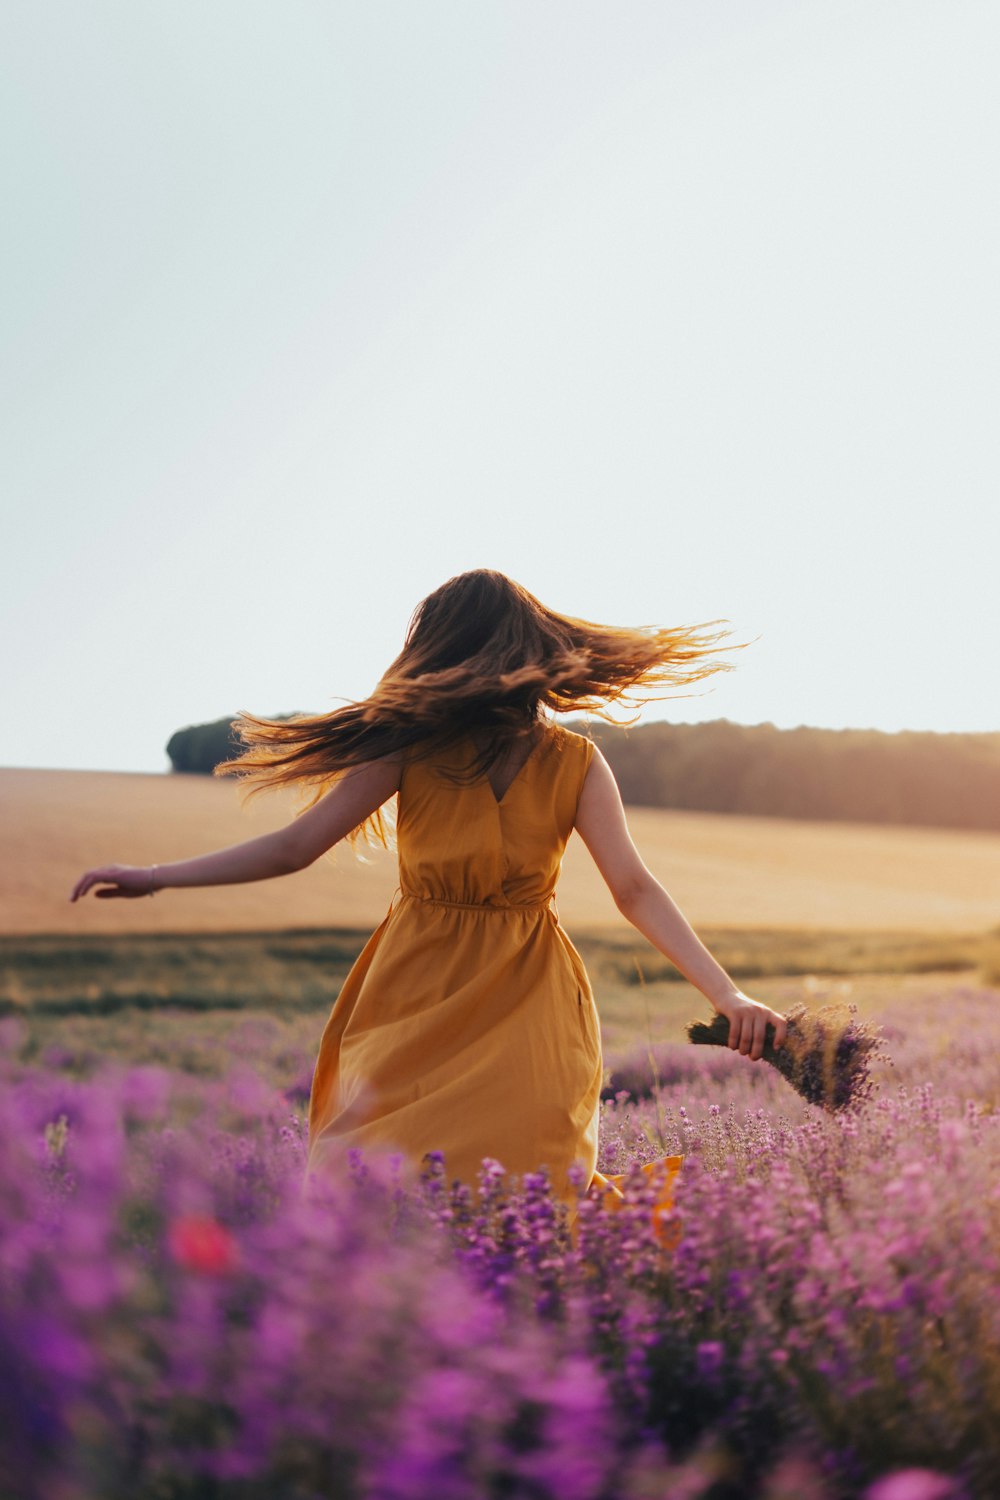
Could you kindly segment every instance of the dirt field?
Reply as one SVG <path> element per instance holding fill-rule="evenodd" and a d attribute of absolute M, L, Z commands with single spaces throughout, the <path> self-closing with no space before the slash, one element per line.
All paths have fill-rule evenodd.
<path fill-rule="evenodd" d="M 273 829 L 292 814 L 290 798 L 271 794 L 242 810 L 234 785 L 200 777 L 2 769 L 0 776 L 0 813 L 5 857 L 0 865 L 0 933 L 218 932 L 330 927 L 364 929 L 381 921 L 396 884 L 395 857 L 379 851 L 362 864 L 345 847 L 301 874 L 270 882 L 163 894 L 151 900 L 68 903 L 72 883 L 85 868 L 106 862 L 146 864 L 190 856 Z M 637 809 L 629 812 L 633 835 L 646 861 L 695 925 L 829 929 L 976 932 L 1000 923 L 1000 835 Z M 581 843 L 572 839 L 558 893 L 561 916 L 569 926 L 616 928 L 622 921 Z"/>

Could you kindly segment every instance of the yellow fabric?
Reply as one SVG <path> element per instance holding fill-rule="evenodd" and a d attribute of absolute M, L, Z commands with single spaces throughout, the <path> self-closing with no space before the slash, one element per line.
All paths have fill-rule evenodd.
<path fill-rule="evenodd" d="M 673 1214 L 673 1185 L 683 1162 L 683 1155 L 670 1155 L 643 1166 L 642 1171 L 654 1179 L 657 1190 L 652 1212 L 652 1219 L 661 1243 L 668 1249 L 675 1249 L 682 1233 L 680 1223 Z M 626 1201 L 623 1189 L 628 1174 L 607 1175 L 594 1171 L 589 1190 L 601 1198 L 602 1207 L 610 1211 L 618 1211 Z"/>
<path fill-rule="evenodd" d="M 431 1150 L 444 1153 L 446 1176 L 474 1186 L 481 1161 L 490 1156 L 515 1175 L 548 1167 L 556 1193 L 570 1202 L 577 1196 L 566 1175 L 573 1162 L 582 1164 L 585 1183 L 595 1181 L 602 1060 L 598 1014 L 583 961 L 559 922 L 553 899 L 563 851 L 574 825 L 578 801 L 594 749 L 589 739 L 550 724 L 499 802 L 485 777 L 465 786 L 450 782 L 441 770 L 468 763 L 475 748 L 466 740 L 434 764 L 411 762 L 401 776 L 397 820 L 400 893 L 350 971 L 323 1031 L 310 1097 L 307 1177 L 340 1160 L 349 1148 L 399 1150 L 415 1165 Z"/>

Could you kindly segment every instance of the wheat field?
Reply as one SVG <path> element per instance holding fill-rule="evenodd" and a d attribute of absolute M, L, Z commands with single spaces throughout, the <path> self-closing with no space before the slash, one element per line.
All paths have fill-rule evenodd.
<path fill-rule="evenodd" d="M 0 866 L 0 933 L 13 935 L 166 932 L 222 932 L 327 927 L 363 929 L 381 921 L 396 886 L 395 855 L 378 850 L 361 861 L 344 845 L 303 873 L 267 882 L 162 894 L 144 901 L 68 902 L 69 890 L 83 869 L 109 862 L 144 864 L 188 857 L 272 830 L 293 815 L 295 802 L 286 794 L 268 794 L 243 808 L 236 787 L 207 777 L 9 769 L 0 771 L 0 825 L 4 830 L 5 857 Z M 1000 834 L 787 820 L 733 815 L 634 808 L 628 812 L 633 837 L 646 862 L 695 925 L 957 933 L 980 932 L 1000 922 Z M 571 926 L 615 928 L 624 925 L 583 844 L 574 836 L 567 851 L 559 891 L 560 915 Z"/>

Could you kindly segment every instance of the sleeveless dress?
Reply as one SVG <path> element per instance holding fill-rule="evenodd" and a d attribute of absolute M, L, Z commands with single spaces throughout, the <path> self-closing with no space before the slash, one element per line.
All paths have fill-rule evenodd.
<path fill-rule="evenodd" d="M 309 1101 L 307 1179 L 355 1148 L 398 1151 L 416 1165 L 427 1152 L 443 1152 L 446 1178 L 474 1185 L 484 1156 L 498 1160 L 509 1175 L 547 1168 L 556 1195 L 570 1202 L 578 1196 L 567 1175 L 573 1162 L 583 1167 L 583 1181 L 614 1195 L 615 1181 L 595 1172 L 603 1065 L 598 1013 L 583 961 L 559 921 L 553 899 L 560 866 L 594 748 L 591 740 L 550 723 L 499 800 L 486 777 L 459 785 L 441 772 L 467 765 L 475 752 L 471 740 L 462 741 L 433 762 L 411 761 L 401 771 L 396 824 L 400 890 L 345 980 L 322 1034 Z"/>

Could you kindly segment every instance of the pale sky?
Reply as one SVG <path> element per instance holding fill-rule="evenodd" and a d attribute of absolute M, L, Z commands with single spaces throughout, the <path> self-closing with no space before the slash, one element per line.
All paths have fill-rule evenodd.
<path fill-rule="evenodd" d="M 993 0 L 679 0 L 358 0 L 52 2 L 8 7 L 0 62 L 3 492 L 0 764 L 159 770 L 173 729 L 228 713 L 321 710 L 366 693 L 396 651 L 413 605 L 446 577 L 475 565 L 502 568 L 558 609 L 604 622 L 669 625 L 725 618 L 750 646 L 697 696 L 657 705 L 650 717 L 936 730 L 1000 730 L 1000 456 L 997 427 L 1000 363 L 1000 9 Z"/>

